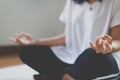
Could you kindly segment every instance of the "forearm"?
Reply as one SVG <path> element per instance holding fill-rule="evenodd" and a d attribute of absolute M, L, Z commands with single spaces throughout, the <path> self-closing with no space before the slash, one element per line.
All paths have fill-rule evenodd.
<path fill-rule="evenodd" d="M 120 50 L 120 40 L 113 40 L 112 43 L 113 51 L 117 51 Z"/>
<path fill-rule="evenodd" d="M 115 26 L 115 27 L 111 29 L 110 37 L 111 36 L 113 40 L 112 43 L 113 51 L 115 51 L 120 50 L 120 25 L 117 26 Z"/>
<path fill-rule="evenodd" d="M 35 41 L 35 45 L 43 45 L 50 46 L 61 45 L 65 45 L 65 34 L 64 33 L 60 35 L 55 37 L 47 38 L 43 39 L 39 39 Z"/>

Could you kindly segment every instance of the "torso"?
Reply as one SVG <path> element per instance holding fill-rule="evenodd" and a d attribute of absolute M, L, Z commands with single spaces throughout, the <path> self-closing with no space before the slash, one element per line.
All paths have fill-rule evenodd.
<path fill-rule="evenodd" d="M 109 29 L 110 29 L 112 17 L 114 14 L 112 13 L 113 9 L 113 2 L 114 4 L 115 0 L 103 0 L 103 2 L 102 3 L 97 1 L 92 4 L 92 5 L 86 2 L 80 5 L 81 4 L 76 4 L 68 0 L 67 2 L 70 4 L 67 4 L 67 11 L 66 13 L 67 15 L 61 17 L 65 17 L 66 31 L 66 46 L 54 46 L 50 48 L 54 51 L 54 52 L 58 58 L 67 63 L 72 64 L 73 64 L 77 57 L 86 49 L 90 47 L 89 44 L 90 41 L 95 41 L 96 37 L 102 35 L 107 34 Z M 91 6 L 92 6 L 92 10 L 90 10 Z"/>

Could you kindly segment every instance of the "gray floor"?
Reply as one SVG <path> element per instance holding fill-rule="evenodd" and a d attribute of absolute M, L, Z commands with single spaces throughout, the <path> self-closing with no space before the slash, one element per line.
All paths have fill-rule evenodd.
<path fill-rule="evenodd" d="M 38 72 L 37 72 L 26 65 L 24 64 L 20 65 L 14 66 L 4 68 L 0 68 L 0 80 L 33 80 L 33 76 L 32 78 L 33 74 L 38 74 Z"/>

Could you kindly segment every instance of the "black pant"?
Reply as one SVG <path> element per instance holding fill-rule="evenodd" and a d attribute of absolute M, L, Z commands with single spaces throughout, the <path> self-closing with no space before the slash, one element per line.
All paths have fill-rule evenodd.
<path fill-rule="evenodd" d="M 77 59 L 74 64 L 71 68 L 69 74 L 74 78 L 78 80 L 94 80 L 92 79 L 97 80 L 120 80 L 120 75 L 119 71 L 118 66 L 115 60 L 111 54 L 104 55 L 100 53 L 98 55 L 94 50 L 90 48 L 86 50 L 77 58 Z"/>
<path fill-rule="evenodd" d="M 66 73 L 67 70 L 71 65 L 65 63 L 61 61 L 57 58 L 49 47 L 45 46 L 25 46 L 21 47 L 20 53 L 20 57 L 23 62 L 31 67 L 37 71 L 41 74 L 48 78 L 50 80 L 61 80 L 61 76 L 62 77 L 64 73 Z"/>
<path fill-rule="evenodd" d="M 54 54 L 49 47 L 45 46 L 23 46 L 25 47 L 21 47 L 20 53 L 20 57 L 22 61 L 37 71 L 41 74 L 46 75 L 44 76 L 50 79 L 48 80 L 61 80 L 62 75 L 68 71 L 66 70 L 69 70 L 68 74 L 69 74 L 74 78 L 78 80 L 91 80 L 100 77 L 112 74 L 116 74 L 119 73 L 119 70 L 116 62 L 112 56 L 111 54 L 106 55 L 98 54 L 92 49 L 90 48 L 86 50 L 79 56 L 75 62 L 75 64 L 71 65 L 65 63 L 59 60 Z M 118 75 L 114 77 L 107 78 L 107 80 L 111 80 L 111 78 L 117 78 L 119 75 Z M 105 79 L 101 79 L 99 80 L 103 80 Z M 118 79 L 114 79 L 116 80 Z"/>

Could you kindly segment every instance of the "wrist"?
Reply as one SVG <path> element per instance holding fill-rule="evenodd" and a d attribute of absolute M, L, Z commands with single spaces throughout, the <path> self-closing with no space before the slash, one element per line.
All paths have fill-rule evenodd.
<path fill-rule="evenodd" d="M 118 44 L 120 44 L 116 41 L 113 41 L 111 45 L 112 45 L 112 47 L 113 51 L 111 52 L 114 52 L 120 49 L 118 49 Z"/>
<path fill-rule="evenodd" d="M 35 39 L 31 41 L 31 45 L 38 45 L 38 40 Z"/>

